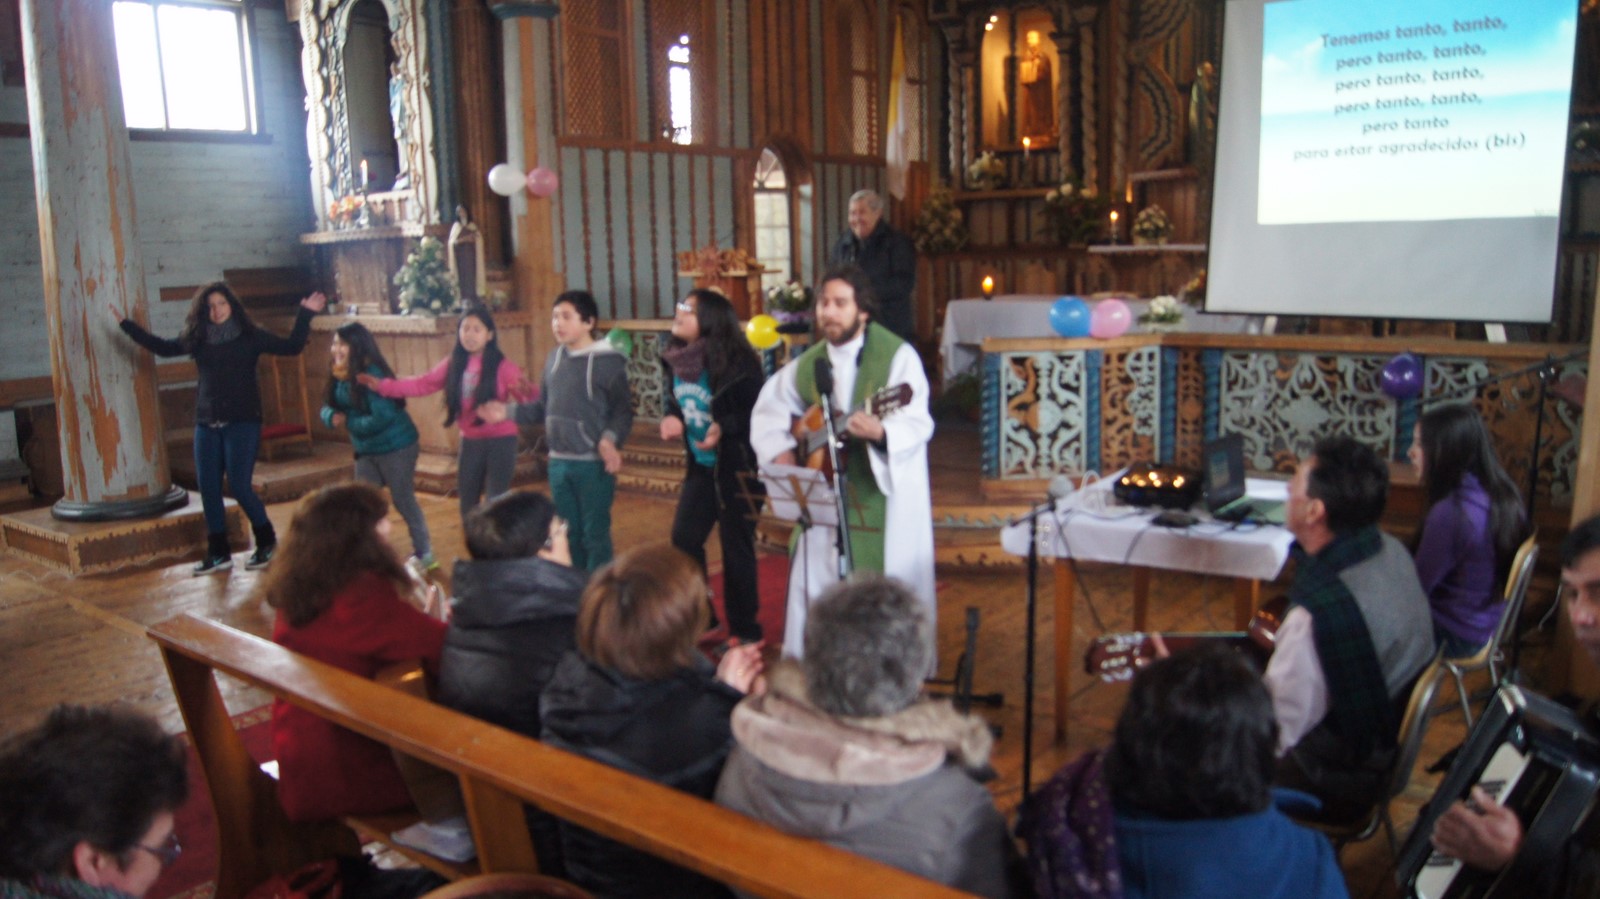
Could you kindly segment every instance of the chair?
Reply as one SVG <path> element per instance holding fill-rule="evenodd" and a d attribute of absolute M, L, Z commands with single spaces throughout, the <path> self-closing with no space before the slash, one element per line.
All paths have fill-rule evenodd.
<path fill-rule="evenodd" d="M 1381 796 L 1370 813 L 1348 824 L 1329 823 L 1310 819 L 1296 821 L 1326 834 L 1339 852 L 1347 843 L 1364 841 L 1374 835 L 1381 824 L 1386 834 L 1392 856 L 1398 856 L 1398 843 L 1389 808 L 1395 798 L 1406 789 L 1420 752 L 1427 723 L 1431 716 L 1433 703 L 1445 673 L 1443 656 L 1436 654 L 1415 681 L 1397 736 L 1395 755 Z"/>
<path fill-rule="evenodd" d="M 264 421 L 260 437 L 260 454 L 267 462 L 275 461 L 285 446 L 301 446 L 309 451 L 312 447 L 311 424 L 312 411 L 307 391 L 303 354 L 288 357 L 266 354 L 261 357 L 258 373 Z"/>
<path fill-rule="evenodd" d="M 1464 682 L 1464 673 L 1487 669 L 1490 673 L 1490 692 L 1497 688 L 1510 673 L 1498 671 L 1497 665 L 1504 659 L 1504 647 L 1509 641 L 1514 643 L 1517 625 L 1539 553 L 1539 549 L 1534 532 L 1518 548 L 1507 577 L 1501 618 L 1489 640 L 1479 651 L 1469 656 L 1443 659 L 1443 665 L 1454 678 L 1466 724 L 1470 728 L 1473 722 L 1470 698 Z"/>

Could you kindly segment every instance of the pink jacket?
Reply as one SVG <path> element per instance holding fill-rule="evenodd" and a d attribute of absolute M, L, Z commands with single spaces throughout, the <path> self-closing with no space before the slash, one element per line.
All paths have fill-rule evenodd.
<path fill-rule="evenodd" d="M 426 396 L 444 389 L 450 358 L 447 357 L 423 375 L 406 378 L 382 379 L 374 389 L 379 395 L 391 398 Z M 497 424 L 485 424 L 478 419 L 471 390 L 462 389 L 462 410 L 455 423 L 460 429 L 463 439 L 482 439 L 517 435 L 517 425 L 510 419 Z M 524 377 L 522 369 L 508 359 L 502 359 L 497 371 L 496 400 L 528 401 L 537 398 L 537 389 L 523 385 Z M 482 356 L 469 356 L 463 380 L 476 385 L 482 366 Z"/>

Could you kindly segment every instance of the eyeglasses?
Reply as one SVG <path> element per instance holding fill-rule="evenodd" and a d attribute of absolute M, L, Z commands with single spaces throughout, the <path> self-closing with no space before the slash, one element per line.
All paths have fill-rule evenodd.
<path fill-rule="evenodd" d="M 683 300 L 676 303 L 675 307 L 677 311 L 692 314 L 696 313 L 696 305 L 687 300 Z"/>
<path fill-rule="evenodd" d="M 153 847 L 135 843 L 133 848 L 145 851 L 156 857 L 163 869 L 169 867 L 176 862 L 182 853 L 183 849 L 179 841 L 177 833 L 173 830 L 159 846 Z"/>

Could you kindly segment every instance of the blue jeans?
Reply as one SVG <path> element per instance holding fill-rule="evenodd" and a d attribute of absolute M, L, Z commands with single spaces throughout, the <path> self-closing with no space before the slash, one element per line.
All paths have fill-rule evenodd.
<path fill-rule="evenodd" d="M 225 473 L 230 491 L 252 525 L 257 528 L 267 527 L 270 523 L 264 506 L 252 487 L 253 470 L 258 455 L 261 426 L 260 422 L 242 422 L 213 427 L 203 424 L 196 425 L 194 444 L 196 472 L 208 534 L 222 534 L 226 532 L 226 521 L 223 501 L 223 478 Z"/>

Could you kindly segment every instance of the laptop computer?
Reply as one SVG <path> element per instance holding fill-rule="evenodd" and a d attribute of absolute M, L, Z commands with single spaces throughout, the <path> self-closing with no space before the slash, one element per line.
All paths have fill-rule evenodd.
<path fill-rule="evenodd" d="M 1206 443 L 1203 453 L 1206 506 L 1214 518 L 1229 521 L 1246 521 L 1282 525 L 1286 519 L 1286 503 L 1281 499 L 1248 495 L 1250 486 L 1245 474 L 1243 435 L 1234 433 Z M 1262 492 L 1282 494 L 1282 488 L 1269 481 L 1261 481 Z"/>

